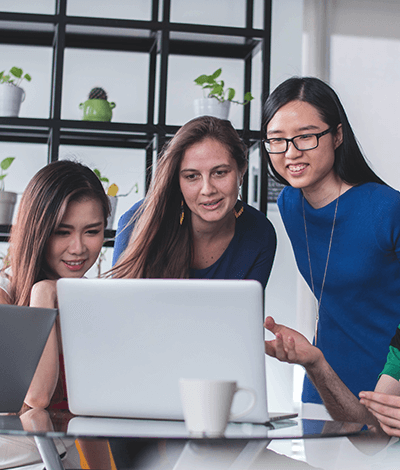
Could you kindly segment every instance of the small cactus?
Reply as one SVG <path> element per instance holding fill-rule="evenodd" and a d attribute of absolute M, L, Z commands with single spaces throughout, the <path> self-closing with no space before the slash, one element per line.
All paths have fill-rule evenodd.
<path fill-rule="evenodd" d="M 99 87 L 96 87 L 92 89 L 89 94 L 89 98 L 87 99 L 98 99 L 107 100 L 107 94 L 104 89 Z"/>

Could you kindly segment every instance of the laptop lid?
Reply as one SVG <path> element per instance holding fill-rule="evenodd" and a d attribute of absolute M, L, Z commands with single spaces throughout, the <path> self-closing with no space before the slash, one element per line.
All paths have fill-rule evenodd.
<path fill-rule="evenodd" d="M 178 280 L 142 279 L 128 280 L 60 279 L 57 283 L 58 297 L 69 406 L 72 413 L 81 415 L 183 420 L 179 391 L 179 378 L 198 378 L 236 380 L 239 386 L 250 387 L 256 391 L 257 401 L 255 408 L 240 421 L 261 423 L 268 421 L 263 324 L 263 288 L 256 280 Z M 250 400 L 248 393 L 238 392 L 234 399 L 232 412 L 243 410 Z"/>
<path fill-rule="evenodd" d="M 0 308 L 0 358 L 0 412 L 18 412 L 21 408 L 52 327 L 56 318 L 57 310 L 9 305 L 2 304 Z"/>

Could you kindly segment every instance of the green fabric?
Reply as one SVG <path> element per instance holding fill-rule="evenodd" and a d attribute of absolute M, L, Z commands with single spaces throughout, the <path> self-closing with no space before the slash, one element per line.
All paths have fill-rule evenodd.
<path fill-rule="evenodd" d="M 379 377 L 384 374 L 392 377 L 397 380 L 400 380 L 400 350 L 390 344 L 386 363 L 383 370 L 379 376 Z"/>

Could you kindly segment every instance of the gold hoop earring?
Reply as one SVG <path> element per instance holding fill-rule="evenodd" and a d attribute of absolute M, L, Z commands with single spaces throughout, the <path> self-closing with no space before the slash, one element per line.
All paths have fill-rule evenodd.
<path fill-rule="evenodd" d="M 182 198 L 181 202 L 180 219 L 180 225 L 182 225 L 184 220 L 185 215 L 184 208 L 184 202 Z"/>
<path fill-rule="evenodd" d="M 237 219 L 243 214 L 244 208 L 243 203 L 240 199 L 236 204 L 233 209 L 233 213 L 234 213 L 236 219 Z"/>

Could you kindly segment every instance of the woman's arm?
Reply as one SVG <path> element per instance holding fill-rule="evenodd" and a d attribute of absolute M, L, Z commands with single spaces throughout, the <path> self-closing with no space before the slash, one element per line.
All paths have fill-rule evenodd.
<path fill-rule="evenodd" d="M 45 408 L 49 405 L 57 384 L 59 373 L 59 344 L 55 323 L 52 328 L 31 384 L 24 401 L 29 406 L 33 408 L 38 407 Z M 56 281 L 45 280 L 37 283 L 33 286 L 31 293 L 30 307 L 55 308 L 57 304 L 56 289 Z"/>

